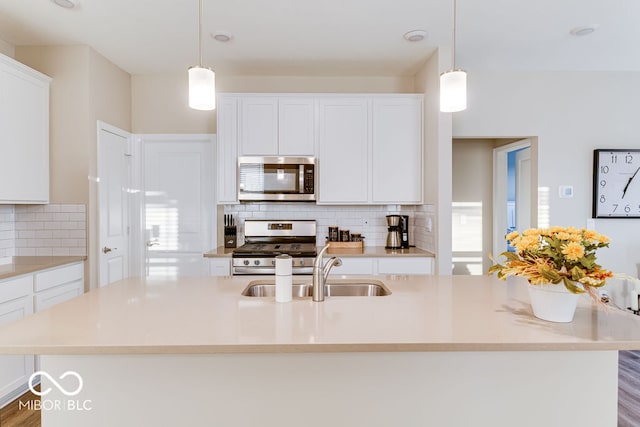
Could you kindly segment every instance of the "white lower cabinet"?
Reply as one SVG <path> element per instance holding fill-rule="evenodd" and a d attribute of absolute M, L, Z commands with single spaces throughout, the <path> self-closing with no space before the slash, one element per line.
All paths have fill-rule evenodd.
<path fill-rule="evenodd" d="M 0 325 L 15 321 L 35 312 L 40 311 L 73 298 L 82 294 L 84 289 L 84 268 L 83 261 L 73 263 L 5 280 L 0 281 Z M 27 390 L 29 377 L 39 366 L 38 360 L 32 355 L 2 355 L 0 359 L 0 407 L 13 400 Z"/>
<path fill-rule="evenodd" d="M 231 259 L 227 258 L 209 258 L 209 272 L 210 276 L 231 276 Z"/>
<path fill-rule="evenodd" d="M 16 278 L 0 281 L 0 326 L 20 319 L 33 313 L 33 275 L 26 275 Z M 0 407 L 2 407 L 26 391 L 28 379 L 34 371 L 34 357 L 30 355 L 2 355 L 0 359 Z"/>
<path fill-rule="evenodd" d="M 396 274 L 433 274 L 433 258 L 429 257 L 342 257 L 342 266 L 332 268 L 331 275 L 335 276 L 344 275 L 373 275 Z"/>

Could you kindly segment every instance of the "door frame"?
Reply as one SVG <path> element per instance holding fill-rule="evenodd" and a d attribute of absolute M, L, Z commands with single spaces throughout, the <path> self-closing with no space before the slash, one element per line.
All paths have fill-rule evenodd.
<path fill-rule="evenodd" d="M 507 158 L 509 153 L 515 151 L 525 148 L 530 148 L 531 160 L 531 198 L 530 203 L 531 215 L 531 227 L 537 227 L 538 222 L 538 218 L 537 159 L 537 138 L 524 138 L 514 142 L 494 148 L 493 153 L 493 243 L 492 245 L 494 257 L 498 257 L 500 253 L 504 252 L 504 230 L 506 230 L 507 220 Z"/>

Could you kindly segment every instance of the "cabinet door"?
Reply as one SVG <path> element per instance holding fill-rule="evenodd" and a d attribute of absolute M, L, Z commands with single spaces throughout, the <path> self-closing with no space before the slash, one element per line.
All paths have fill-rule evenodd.
<path fill-rule="evenodd" d="M 241 99 L 240 137 L 240 151 L 239 155 L 243 156 L 260 155 L 273 155 L 278 153 L 278 99 L 275 97 L 249 97 Z"/>
<path fill-rule="evenodd" d="M 12 184 L 0 186 L 0 203 L 48 203 L 49 195 L 49 81 L 47 77 L 21 64 L 2 56 L 0 63 L 0 182 Z"/>
<path fill-rule="evenodd" d="M 209 272 L 211 276 L 231 276 L 231 260 L 227 258 L 209 258 Z"/>
<path fill-rule="evenodd" d="M 32 275 L 0 282 L 0 326 L 22 318 L 33 313 L 33 303 L 32 292 L 33 286 Z M 34 357 L 29 355 L 2 355 L 0 359 L 0 408 L 26 390 L 29 377 L 34 371 Z"/>
<path fill-rule="evenodd" d="M 217 186 L 218 186 L 217 203 L 222 204 L 238 204 L 237 178 L 237 160 L 238 154 L 237 149 L 238 127 L 238 99 L 233 97 L 219 96 L 218 100 L 217 113 Z"/>
<path fill-rule="evenodd" d="M 422 147 L 422 98 L 418 96 L 409 97 L 391 97 L 377 98 L 373 100 L 372 126 L 372 203 L 389 203 L 398 204 L 407 203 L 418 204 L 423 202 Z"/>
<path fill-rule="evenodd" d="M 278 154 L 285 156 L 315 156 L 315 100 L 308 98 L 293 98 L 280 98 L 278 108 Z"/>
<path fill-rule="evenodd" d="M 319 139 L 318 143 L 319 185 L 318 203 L 335 204 L 349 204 L 366 203 L 368 199 L 368 100 L 359 98 L 336 98 L 319 100 Z"/>

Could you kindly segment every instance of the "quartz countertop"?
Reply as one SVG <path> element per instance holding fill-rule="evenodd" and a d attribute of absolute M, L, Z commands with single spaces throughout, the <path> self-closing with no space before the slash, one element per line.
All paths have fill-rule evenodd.
<path fill-rule="evenodd" d="M 327 256 L 334 255 L 338 255 L 342 257 L 434 257 L 435 255 L 428 251 L 414 247 L 403 249 L 387 249 L 381 246 L 374 246 L 370 247 L 364 246 L 363 250 L 357 249 L 331 249 Z M 220 258 L 231 257 L 234 248 L 225 248 L 221 246 L 203 254 L 205 258 Z M 318 247 L 318 253 L 322 247 Z"/>
<path fill-rule="evenodd" d="M 0 265 L 0 280 L 1 280 L 45 269 L 59 266 L 78 261 L 83 261 L 87 258 L 84 256 L 18 256 L 13 258 L 12 263 Z"/>
<path fill-rule="evenodd" d="M 248 282 L 266 277 L 190 277 L 161 280 L 130 278 L 95 290 L 0 328 L 0 353 L 24 354 L 162 354 L 341 352 L 450 351 L 621 350 L 640 349 L 640 317 L 611 307 L 607 310 L 596 309 L 586 295 L 580 298 L 574 321 L 570 323 L 553 323 L 533 318 L 525 282 L 505 283 L 491 276 L 383 276 L 360 276 L 358 280 L 380 280 L 392 291 L 392 295 L 377 297 L 327 297 L 324 302 L 313 302 L 309 297 L 277 304 L 273 297 L 260 298 L 240 296 Z"/>

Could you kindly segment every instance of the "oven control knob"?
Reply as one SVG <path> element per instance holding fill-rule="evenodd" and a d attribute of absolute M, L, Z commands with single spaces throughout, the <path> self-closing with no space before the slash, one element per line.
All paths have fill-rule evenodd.
<path fill-rule="evenodd" d="M 254 265 L 260 265 L 260 260 L 254 260 Z"/>
<path fill-rule="evenodd" d="M 249 260 L 244 260 L 243 262 L 245 266 L 249 265 Z"/>
<path fill-rule="evenodd" d="M 271 263 L 273 265 L 275 265 L 275 260 L 272 260 Z"/>
<path fill-rule="evenodd" d="M 303 266 L 305 264 L 305 260 L 304 259 L 300 259 L 299 264 L 301 266 Z"/>

